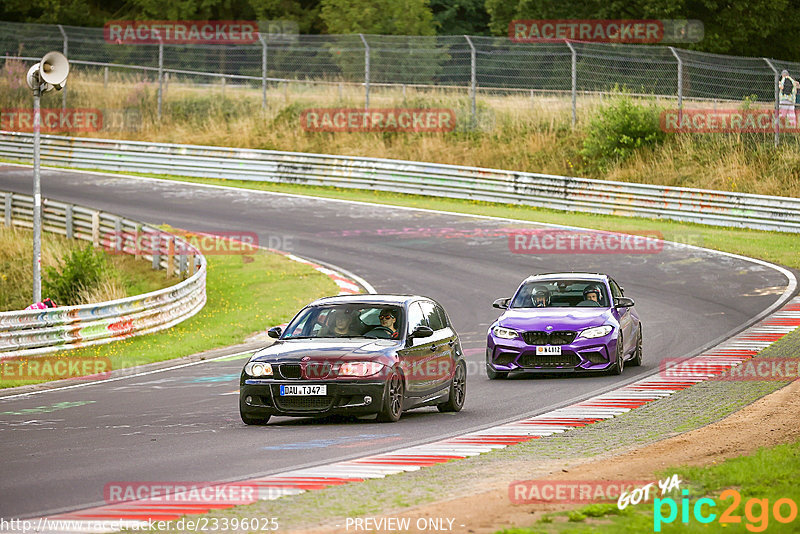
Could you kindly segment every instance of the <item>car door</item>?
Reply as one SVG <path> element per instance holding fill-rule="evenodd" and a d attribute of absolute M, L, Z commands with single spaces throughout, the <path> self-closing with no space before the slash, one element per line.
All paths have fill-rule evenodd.
<path fill-rule="evenodd" d="M 623 336 L 623 352 L 626 354 L 630 352 L 635 342 L 633 334 L 633 329 L 634 323 L 632 316 L 631 309 L 627 307 L 615 307 L 615 311 L 617 315 L 620 324 L 620 328 Z M 613 279 L 609 279 L 609 283 L 612 297 L 612 305 L 620 297 L 624 296 L 620 287 Z"/>
<path fill-rule="evenodd" d="M 406 378 L 408 396 L 421 398 L 429 388 L 425 374 L 427 362 L 435 356 L 436 346 L 434 342 L 435 337 L 408 339 L 409 335 L 419 326 L 428 326 L 427 318 L 420 307 L 420 302 L 416 301 L 408 305 L 406 327 L 407 331 L 406 346 L 398 352 L 401 367 Z"/>
<path fill-rule="evenodd" d="M 425 385 L 428 390 L 435 391 L 448 386 L 455 370 L 455 357 L 454 353 L 455 333 L 448 325 L 444 311 L 432 301 L 421 301 L 420 305 L 428 323 L 434 332 L 431 339 L 435 346 L 431 348 L 433 355 L 426 363 L 426 381 Z"/>

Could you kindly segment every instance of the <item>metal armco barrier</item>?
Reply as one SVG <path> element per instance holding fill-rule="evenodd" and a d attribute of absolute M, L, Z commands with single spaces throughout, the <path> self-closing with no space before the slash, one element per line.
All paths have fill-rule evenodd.
<path fill-rule="evenodd" d="M 169 328 L 191 317 L 202 309 L 206 301 L 206 261 L 204 256 L 186 241 L 149 226 L 113 215 L 82 207 L 49 200 L 43 200 L 43 230 L 88 241 L 124 253 L 138 254 L 152 263 L 154 267 L 190 276 L 177 284 L 154 292 L 96 304 L 60 307 L 52 309 L 0 312 L 0 359 L 37 355 L 86 346 L 107 343 L 123 338 L 155 332 Z M 31 196 L 0 192 L 0 224 L 31 228 L 33 200 Z M 146 239 L 157 244 L 145 255 L 139 248 L 140 243 Z M 170 253 L 177 248 L 182 254 Z"/>
<path fill-rule="evenodd" d="M 328 186 L 375 190 L 526 205 L 550 209 L 674 220 L 715 225 L 788 232 L 800 232 L 800 199 L 609 181 L 421 162 L 288 152 L 54 136 L 42 136 L 41 158 L 45 164 L 92 169 Z M 32 134 L 0 131 L 0 157 L 28 161 L 32 158 Z"/>

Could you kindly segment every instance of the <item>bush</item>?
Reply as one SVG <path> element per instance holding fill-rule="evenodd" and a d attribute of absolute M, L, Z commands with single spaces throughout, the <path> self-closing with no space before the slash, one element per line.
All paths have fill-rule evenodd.
<path fill-rule="evenodd" d="M 660 110 L 654 103 L 644 106 L 636 104 L 629 96 L 623 94 L 613 98 L 610 105 L 601 108 L 596 116 L 591 120 L 587 136 L 584 140 L 581 155 L 588 160 L 589 166 L 593 166 L 602 171 L 607 170 L 609 165 L 626 159 L 641 147 L 656 146 L 664 140 L 666 135 L 660 128 Z"/>
<path fill-rule="evenodd" d="M 83 248 L 73 249 L 60 258 L 58 268 L 46 267 L 43 279 L 43 296 L 51 298 L 59 305 L 75 305 L 81 303 L 81 293 L 91 291 L 98 287 L 105 271 L 108 267 L 106 259 L 101 251 L 95 251 L 90 244 Z"/>

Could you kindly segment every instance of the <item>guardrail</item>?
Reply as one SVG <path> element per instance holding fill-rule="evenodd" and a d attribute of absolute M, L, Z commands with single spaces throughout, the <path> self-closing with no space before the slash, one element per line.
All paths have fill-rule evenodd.
<path fill-rule="evenodd" d="M 800 199 L 792 198 L 609 181 L 431 163 L 396 160 L 260 150 L 55 136 L 42 136 L 41 155 L 44 164 L 104 170 L 343 187 L 527 205 L 552 209 L 614 215 L 667 219 L 705 224 L 787 232 L 800 232 Z M 32 156 L 32 134 L 0 131 L 0 157 L 28 161 Z"/>
<path fill-rule="evenodd" d="M 118 253 L 133 253 L 150 261 L 155 269 L 166 269 L 168 276 L 174 274 L 189 276 L 175 285 L 153 292 L 96 304 L 60 307 L 51 309 L 0 312 L 0 359 L 37 355 L 86 346 L 107 343 L 123 338 L 155 332 L 169 328 L 191 317 L 202 309 L 206 301 L 206 259 L 192 245 L 178 237 L 149 226 L 114 215 L 87 208 L 44 199 L 42 214 L 42 227 L 46 231 L 92 242 L 96 247 L 101 245 Z M 0 191 L 0 220 L 7 226 L 32 227 L 33 197 Z M 142 253 L 141 242 L 147 242 L 148 255 Z"/>

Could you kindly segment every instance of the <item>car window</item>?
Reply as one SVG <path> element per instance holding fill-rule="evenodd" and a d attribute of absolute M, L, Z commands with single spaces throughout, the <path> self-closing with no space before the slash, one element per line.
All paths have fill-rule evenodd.
<path fill-rule="evenodd" d="M 424 301 L 419 303 L 428 325 L 435 331 L 441 330 L 444 328 L 444 324 L 434 304 L 428 301 Z"/>
<path fill-rule="evenodd" d="M 409 306 L 408 315 L 408 332 L 410 333 L 414 331 L 418 326 L 428 326 L 423 312 L 418 303 L 413 303 Z"/>
<path fill-rule="evenodd" d="M 614 298 L 618 298 L 623 296 L 623 292 L 622 291 L 616 282 L 612 279 L 610 281 L 609 279 L 611 289 L 612 297 Z"/>
<path fill-rule="evenodd" d="M 517 291 L 510 304 L 510 308 L 531 308 L 546 307 L 550 308 L 567 307 L 583 307 L 589 305 L 604 307 L 609 307 L 609 301 L 606 286 L 600 281 L 565 279 L 550 280 L 543 281 L 534 280 L 523 283 Z M 590 288 L 599 288 L 601 293 L 599 301 L 595 303 L 588 302 L 584 295 L 584 291 Z M 533 299 L 534 294 L 545 295 L 537 299 L 540 304 L 544 301 L 544 306 L 537 306 Z"/>
<path fill-rule="evenodd" d="M 281 339 L 345 337 L 388 338 L 397 338 L 397 335 L 381 327 L 380 314 L 388 311 L 395 318 L 394 328 L 400 332 L 404 324 L 404 315 L 400 306 L 392 305 L 353 303 L 321 305 L 307 307 L 298 314 L 287 327 Z"/>
<path fill-rule="evenodd" d="M 437 304 L 435 307 L 440 317 L 441 317 L 442 323 L 445 328 L 450 326 L 449 320 L 447 315 L 443 308 L 441 306 Z"/>

